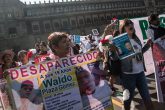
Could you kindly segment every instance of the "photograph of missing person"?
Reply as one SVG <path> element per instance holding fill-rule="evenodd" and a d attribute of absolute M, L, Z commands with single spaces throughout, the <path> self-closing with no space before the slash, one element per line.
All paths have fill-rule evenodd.
<path fill-rule="evenodd" d="M 130 41 L 130 39 L 129 39 L 127 34 L 125 33 L 123 34 L 122 34 L 118 36 L 113 39 L 113 44 L 118 48 L 119 52 L 119 57 L 121 60 L 129 57 L 133 55 L 135 55 L 135 51 L 133 46 Z"/>
<path fill-rule="evenodd" d="M 133 50 L 131 43 L 128 41 L 127 40 L 124 44 L 125 48 L 127 53 L 134 51 Z"/>
<path fill-rule="evenodd" d="M 93 36 L 94 35 L 99 35 L 99 33 L 97 29 L 92 29 Z"/>
<path fill-rule="evenodd" d="M 32 79 L 34 80 L 25 80 L 21 82 L 16 82 L 15 80 L 12 84 L 12 91 L 14 98 L 15 103 L 16 105 L 16 109 L 19 110 L 32 110 L 32 107 L 35 110 L 43 110 L 43 101 L 41 93 L 39 88 L 38 85 L 37 79 Z"/>
<path fill-rule="evenodd" d="M 91 70 L 87 65 L 82 65 L 84 66 L 76 67 L 77 82 L 78 81 L 80 93 L 81 95 L 83 106 L 85 108 L 89 108 L 91 109 L 97 106 L 99 106 L 103 108 L 106 108 L 103 103 L 108 100 L 109 100 L 109 105 L 111 102 L 110 97 L 112 93 L 112 92 L 109 86 L 107 81 L 102 79 L 101 76 L 103 73 L 103 71 L 98 68 L 93 67 Z"/>

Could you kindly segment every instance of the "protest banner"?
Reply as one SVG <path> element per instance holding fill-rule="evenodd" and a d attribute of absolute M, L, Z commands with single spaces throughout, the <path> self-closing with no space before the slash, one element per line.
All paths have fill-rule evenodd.
<path fill-rule="evenodd" d="M 4 79 L 0 79 L 0 98 L 3 110 L 12 110 L 12 105 L 9 99 L 10 99 L 8 94 L 9 94 L 7 85 L 7 81 Z"/>
<path fill-rule="evenodd" d="M 80 35 L 74 35 L 74 41 L 77 45 L 78 44 L 82 41 L 80 39 Z"/>
<path fill-rule="evenodd" d="M 110 89 L 107 81 L 103 78 L 100 76 L 104 74 L 102 70 L 96 66 L 96 68 L 93 64 L 95 63 L 92 63 L 93 67 L 92 68 L 91 64 L 83 65 L 79 68 L 77 69 L 76 73 L 79 85 L 80 92 L 83 105 L 83 109 L 86 110 L 113 110 L 112 102 L 110 97 L 112 93 L 111 89 Z M 88 80 L 88 84 L 87 82 Z"/>
<path fill-rule="evenodd" d="M 12 104 L 9 99 L 10 99 L 9 94 L 7 82 L 3 77 L 2 65 L 1 67 L 0 65 L 0 101 L 1 105 L 0 105 L 2 109 L 3 107 L 3 110 L 11 110 L 12 106 Z"/>
<path fill-rule="evenodd" d="M 122 34 L 114 38 L 113 37 L 113 41 L 112 39 L 114 45 L 118 48 L 119 52 L 119 57 L 121 60 L 129 57 L 135 54 L 134 49 L 131 43 L 127 33 L 123 33 L 125 34 Z"/>
<path fill-rule="evenodd" d="M 96 61 L 98 52 L 94 51 L 92 52 L 78 55 L 47 62 L 41 63 L 34 65 L 23 66 L 19 68 L 8 69 L 9 74 L 10 72 L 8 79 L 11 89 L 15 104 L 14 109 L 25 110 L 33 110 L 43 110 L 43 104 L 46 110 L 84 110 L 82 109 L 89 110 L 99 110 L 100 108 L 104 110 L 114 110 L 111 102 L 110 93 L 110 89 L 107 82 L 103 80 L 99 81 L 96 86 L 95 82 L 98 82 L 92 74 L 92 73 L 88 68 L 84 68 L 88 64 Z M 100 90 L 105 89 L 106 88 L 105 93 L 100 92 Z M 85 83 L 88 78 L 91 82 Z M 92 91 L 90 94 L 91 89 L 96 91 Z M 85 81 L 82 85 L 83 79 Z M 87 92 L 89 94 L 83 94 Z M 85 92 L 81 90 L 86 90 Z M 109 90 L 108 92 L 107 87 Z"/>
<path fill-rule="evenodd" d="M 157 91 L 158 101 L 161 102 L 165 102 L 165 44 L 165 40 L 161 41 L 162 42 L 164 42 L 164 44 L 163 43 L 160 44 L 161 43 L 155 43 L 153 46 L 153 56 L 155 65 L 155 69 L 156 73 L 155 71 L 156 85 Z M 162 44 L 163 44 L 162 46 L 161 44 Z"/>
<path fill-rule="evenodd" d="M 35 64 L 37 64 L 46 60 L 47 57 L 49 57 L 49 54 L 44 54 L 46 55 L 39 55 L 35 56 L 34 60 Z"/>

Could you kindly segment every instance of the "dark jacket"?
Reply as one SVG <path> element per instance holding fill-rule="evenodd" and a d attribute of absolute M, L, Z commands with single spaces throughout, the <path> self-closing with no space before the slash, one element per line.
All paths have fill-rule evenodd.
<path fill-rule="evenodd" d="M 122 60 L 121 61 L 121 66 L 122 72 L 132 72 L 133 71 L 132 64 L 132 58 L 136 57 L 135 56 L 134 54 L 133 56 L 131 56 Z M 151 47 L 147 44 L 146 46 L 145 44 L 143 48 L 141 42 L 139 39 L 140 38 L 135 37 L 134 39 L 142 48 L 142 58 L 144 69 L 146 72 L 146 67 L 145 67 L 143 54 Z"/>

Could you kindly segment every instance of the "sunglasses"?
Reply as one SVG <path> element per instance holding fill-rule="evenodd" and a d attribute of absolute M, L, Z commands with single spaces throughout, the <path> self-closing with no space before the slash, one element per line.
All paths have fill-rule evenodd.
<path fill-rule="evenodd" d="M 29 90 L 27 91 L 32 91 L 33 90 L 33 86 L 31 86 L 24 84 L 21 88 L 25 90 L 25 91 Z"/>
<path fill-rule="evenodd" d="M 26 91 L 32 91 L 34 89 L 30 87 L 24 87 L 23 89 Z"/>
<path fill-rule="evenodd" d="M 130 32 L 131 31 L 135 29 L 132 27 L 129 28 Z"/>

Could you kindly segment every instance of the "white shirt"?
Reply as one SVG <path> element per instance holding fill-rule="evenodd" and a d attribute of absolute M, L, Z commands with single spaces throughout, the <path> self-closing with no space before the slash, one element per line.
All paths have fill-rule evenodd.
<path fill-rule="evenodd" d="M 131 73 L 129 72 L 125 72 L 123 73 L 130 74 L 136 74 L 141 72 L 144 71 L 143 62 L 142 61 L 138 61 L 134 58 L 132 58 L 132 72 Z M 130 39 L 130 41 L 133 46 L 135 53 L 140 53 L 142 51 L 142 47 L 136 42 L 134 41 L 136 40 Z"/>
<path fill-rule="evenodd" d="M 154 30 L 149 28 L 147 31 L 147 38 L 152 40 L 154 43 Z M 152 27 L 157 28 L 159 27 L 157 26 L 151 25 Z"/>

